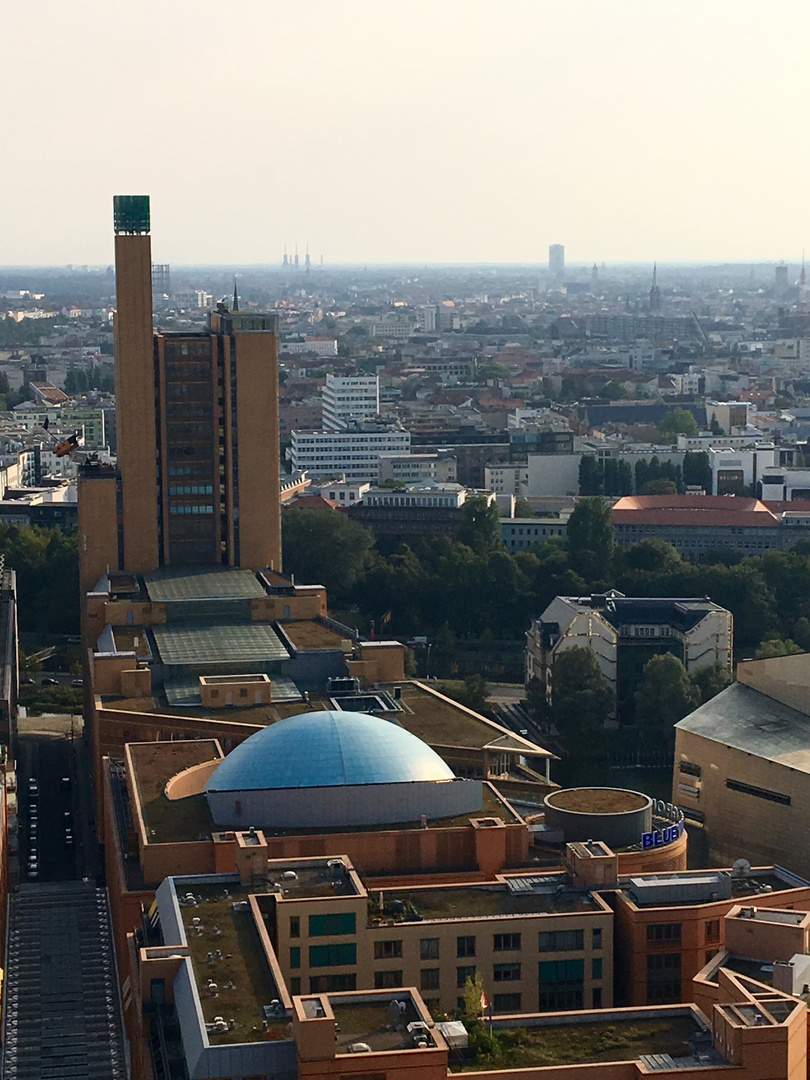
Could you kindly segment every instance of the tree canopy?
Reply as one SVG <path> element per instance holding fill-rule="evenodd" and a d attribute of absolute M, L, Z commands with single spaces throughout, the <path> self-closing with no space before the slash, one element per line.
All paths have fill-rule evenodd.
<path fill-rule="evenodd" d="M 612 573 L 615 542 L 610 505 L 601 497 L 587 497 L 579 501 L 569 519 L 567 533 L 567 547 L 571 568 L 589 582 L 606 582 Z"/>
<path fill-rule="evenodd" d="M 294 574 L 299 583 L 324 584 L 328 593 L 337 600 L 346 595 L 364 570 L 372 545 L 372 535 L 367 529 L 337 511 L 313 509 L 288 509 L 282 513 L 282 553 L 285 573 Z"/>
<path fill-rule="evenodd" d="M 558 653 L 554 661 L 552 673 L 551 719 L 561 734 L 573 739 L 584 738 L 601 728 L 615 706 L 614 695 L 609 682 L 601 670 L 595 652 L 587 647 L 576 646 Z"/>
<path fill-rule="evenodd" d="M 670 438 L 673 442 L 677 440 L 677 434 L 683 434 L 694 438 L 698 433 L 698 425 L 692 413 L 680 407 L 676 407 L 666 414 L 658 424 L 659 431 L 666 438 Z"/>
<path fill-rule="evenodd" d="M 696 707 L 699 701 L 699 695 L 682 662 L 671 652 L 652 657 L 644 668 L 643 675 L 635 694 L 635 718 L 639 724 L 668 733 L 676 723 Z"/>

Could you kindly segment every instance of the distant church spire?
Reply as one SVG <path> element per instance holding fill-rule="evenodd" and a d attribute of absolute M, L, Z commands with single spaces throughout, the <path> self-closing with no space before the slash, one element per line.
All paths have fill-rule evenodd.
<path fill-rule="evenodd" d="M 652 282 L 652 284 L 649 295 L 650 311 L 652 312 L 656 312 L 660 311 L 660 290 L 657 284 L 657 263 L 654 263 Z"/>
<path fill-rule="evenodd" d="M 284 252 L 282 266 L 287 267 L 289 263 L 286 240 L 284 246 Z"/>
<path fill-rule="evenodd" d="M 299 267 L 299 262 L 298 245 L 296 241 L 295 247 L 294 262 L 294 266 L 297 271 Z"/>
<path fill-rule="evenodd" d="M 305 263 L 305 273 L 309 274 L 311 270 L 311 265 L 309 249 L 308 242 L 306 246 Z"/>
<path fill-rule="evenodd" d="M 235 280 L 234 282 L 233 300 L 232 309 L 233 312 L 239 312 L 239 304 L 238 300 L 237 285 Z"/>

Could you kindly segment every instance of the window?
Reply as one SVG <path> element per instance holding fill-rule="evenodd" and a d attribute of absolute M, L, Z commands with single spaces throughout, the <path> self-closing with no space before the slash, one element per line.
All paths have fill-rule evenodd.
<path fill-rule="evenodd" d="M 710 920 L 705 925 L 705 940 L 708 942 L 717 942 L 720 938 L 720 920 Z"/>
<path fill-rule="evenodd" d="M 540 961 L 538 966 L 539 984 L 539 1010 L 544 1011 L 560 1011 L 583 1008 L 584 963 L 582 959 Z"/>
<path fill-rule="evenodd" d="M 751 795 L 766 800 L 789 806 L 791 803 L 791 796 L 766 789 L 728 778 L 725 785 L 728 789 Z"/>
<path fill-rule="evenodd" d="M 592 969 L 592 977 L 594 980 L 598 980 L 602 979 L 602 969 L 603 963 L 602 958 L 593 958 L 591 963 Z"/>
<path fill-rule="evenodd" d="M 681 998 L 681 953 L 647 955 L 647 1000 L 648 1004 L 679 1002 Z"/>
<path fill-rule="evenodd" d="M 301 991 L 301 977 L 291 977 L 289 981 L 290 994 L 294 996 L 296 995 L 300 995 Z"/>
<path fill-rule="evenodd" d="M 701 777 L 701 765 L 685 761 L 681 761 L 679 764 L 679 772 L 696 777 Z"/>
<path fill-rule="evenodd" d="M 680 942 L 681 938 L 681 924 L 677 923 L 673 924 L 651 924 L 647 926 L 647 942 Z"/>
<path fill-rule="evenodd" d="M 582 950 L 584 946 L 584 932 L 580 930 L 565 930 L 559 931 L 539 932 L 539 951 L 544 952 L 556 952 Z"/>
<path fill-rule="evenodd" d="M 602 1009 L 602 987 L 595 987 L 592 992 L 592 1009 Z"/>
<path fill-rule="evenodd" d="M 345 912 L 343 913 L 309 915 L 309 936 L 319 936 L 355 934 L 356 930 L 355 912 Z"/>
<path fill-rule="evenodd" d="M 301 951 L 299 946 L 290 947 L 290 968 L 300 968 Z"/>
<path fill-rule="evenodd" d="M 420 939 L 420 957 L 422 960 L 439 959 L 439 938 Z"/>
<path fill-rule="evenodd" d="M 474 966 L 461 966 L 457 968 L 457 986 L 462 989 L 465 987 L 467 979 L 474 979 L 476 974 L 476 967 Z"/>
<path fill-rule="evenodd" d="M 356 964 L 356 945 L 353 943 L 335 944 L 309 946 L 309 963 L 311 967 L 330 967 L 352 965 Z"/>
<path fill-rule="evenodd" d="M 440 968 L 422 968 L 420 975 L 420 989 L 424 991 L 427 990 L 438 990 L 440 985 Z"/>
<path fill-rule="evenodd" d="M 495 982 L 504 981 L 519 981 L 521 977 L 521 967 L 520 963 L 509 963 L 505 964 L 495 964 L 493 968 L 493 978 Z"/>
<path fill-rule="evenodd" d="M 335 974 L 316 976 L 310 977 L 310 993 L 336 992 L 356 990 L 356 974 L 352 973 Z"/>
<path fill-rule="evenodd" d="M 592 932 L 592 948 L 599 951 L 602 947 L 602 928 L 595 928 Z"/>
<path fill-rule="evenodd" d="M 493 1012 L 521 1012 L 521 993 L 507 993 L 505 994 L 495 994 L 493 998 Z"/>
<path fill-rule="evenodd" d="M 293 916 L 290 918 L 289 933 L 291 938 L 296 938 L 300 937 L 300 916 Z"/>
<path fill-rule="evenodd" d="M 475 936 L 459 936 L 457 939 L 457 957 L 473 957 L 476 955 L 475 940 Z"/>
<path fill-rule="evenodd" d="M 519 951 L 521 948 L 521 933 L 508 933 L 506 934 L 498 934 L 494 935 L 494 951 Z"/>
<path fill-rule="evenodd" d="M 402 970 L 392 970 L 390 971 L 379 971 L 374 973 L 374 983 L 375 989 L 388 989 L 402 986 Z"/>
<path fill-rule="evenodd" d="M 385 940 L 374 942 L 374 959 L 383 959 L 398 958 L 402 956 L 402 940 Z"/>

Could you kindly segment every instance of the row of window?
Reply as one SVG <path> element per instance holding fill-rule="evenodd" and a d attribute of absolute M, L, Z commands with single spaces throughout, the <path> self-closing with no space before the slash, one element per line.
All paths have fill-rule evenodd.
<path fill-rule="evenodd" d="M 338 913 L 318 914 L 309 915 L 308 928 L 309 936 L 329 936 L 352 935 L 356 934 L 356 917 L 354 912 L 336 912 Z M 290 920 L 290 937 L 295 938 L 300 937 L 300 916 L 293 916 Z"/>
<path fill-rule="evenodd" d="M 169 506 L 169 512 L 173 515 L 211 515 L 215 512 L 212 504 L 175 504 Z"/>
<path fill-rule="evenodd" d="M 213 486 L 209 484 L 207 485 L 169 485 L 169 495 L 207 494 L 213 494 Z"/>

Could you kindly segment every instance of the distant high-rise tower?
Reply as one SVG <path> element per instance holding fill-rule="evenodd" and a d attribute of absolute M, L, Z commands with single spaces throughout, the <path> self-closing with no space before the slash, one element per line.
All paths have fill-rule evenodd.
<path fill-rule="evenodd" d="M 549 248 L 549 275 L 556 280 L 562 280 L 565 269 L 565 249 L 563 244 L 552 244 Z"/>
<path fill-rule="evenodd" d="M 305 263 L 305 273 L 309 274 L 311 270 L 311 266 L 309 249 L 308 242 L 306 246 Z"/>
<path fill-rule="evenodd" d="M 598 287 L 599 283 L 599 271 L 596 263 L 594 263 L 592 268 L 591 275 L 591 292 L 595 292 Z"/>
<path fill-rule="evenodd" d="M 297 241 L 295 245 L 294 264 L 295 270 L 299 270 L 299 258 Z"/>
<path fill-rule="evenodd" d="M 108 569 L 143 573 L 167 565 L 228 565 L 259 570 L 270 565 L 280 568 L 277 315 L 239 312 L 219 303 L 205 332 L 153 333 L 152 318 L 148 196 L 118 196 L 115 200 L 115 237 L 117 308 L 115 320 L 115 361 L 118 470 L 90 465 L 79 471 L 80 570 L 84 592 Z"/>
<path fill-rule="evenodd" d="M 657 263 L 654 264 L 652 283 L 649 294 L 650 311 L 656 313 L 660 311 L 661 301 L 660 290 L 657 283 Z"/>
<path fill-rule="evenodd" d="M 171 295 L 171 283 L 170 266 L 167 264 L 152 264 L 152 282 L 153 302 L 159 303 Z"/>
<path fill-rule="evenodd" d="M 784 295 L 789 287 L 788 282 L 788 266 L 784 263 L 779 263 L 775 268 L 774 291 L 776 296 L 780 297 Z"/>
<path fill-rule="evenodd" d="M 285 241 L 282 267 L 285 268 L 289 266 L 289 262 L 286 243 Z"/>
<path fill-rule="evenodd" d="M 803 248 L 802 255 L 802 263 L 801 270 L 798 282 L 801 289 L 805 288 L 806 284 L 805 256 L 805 252 Z"/>

